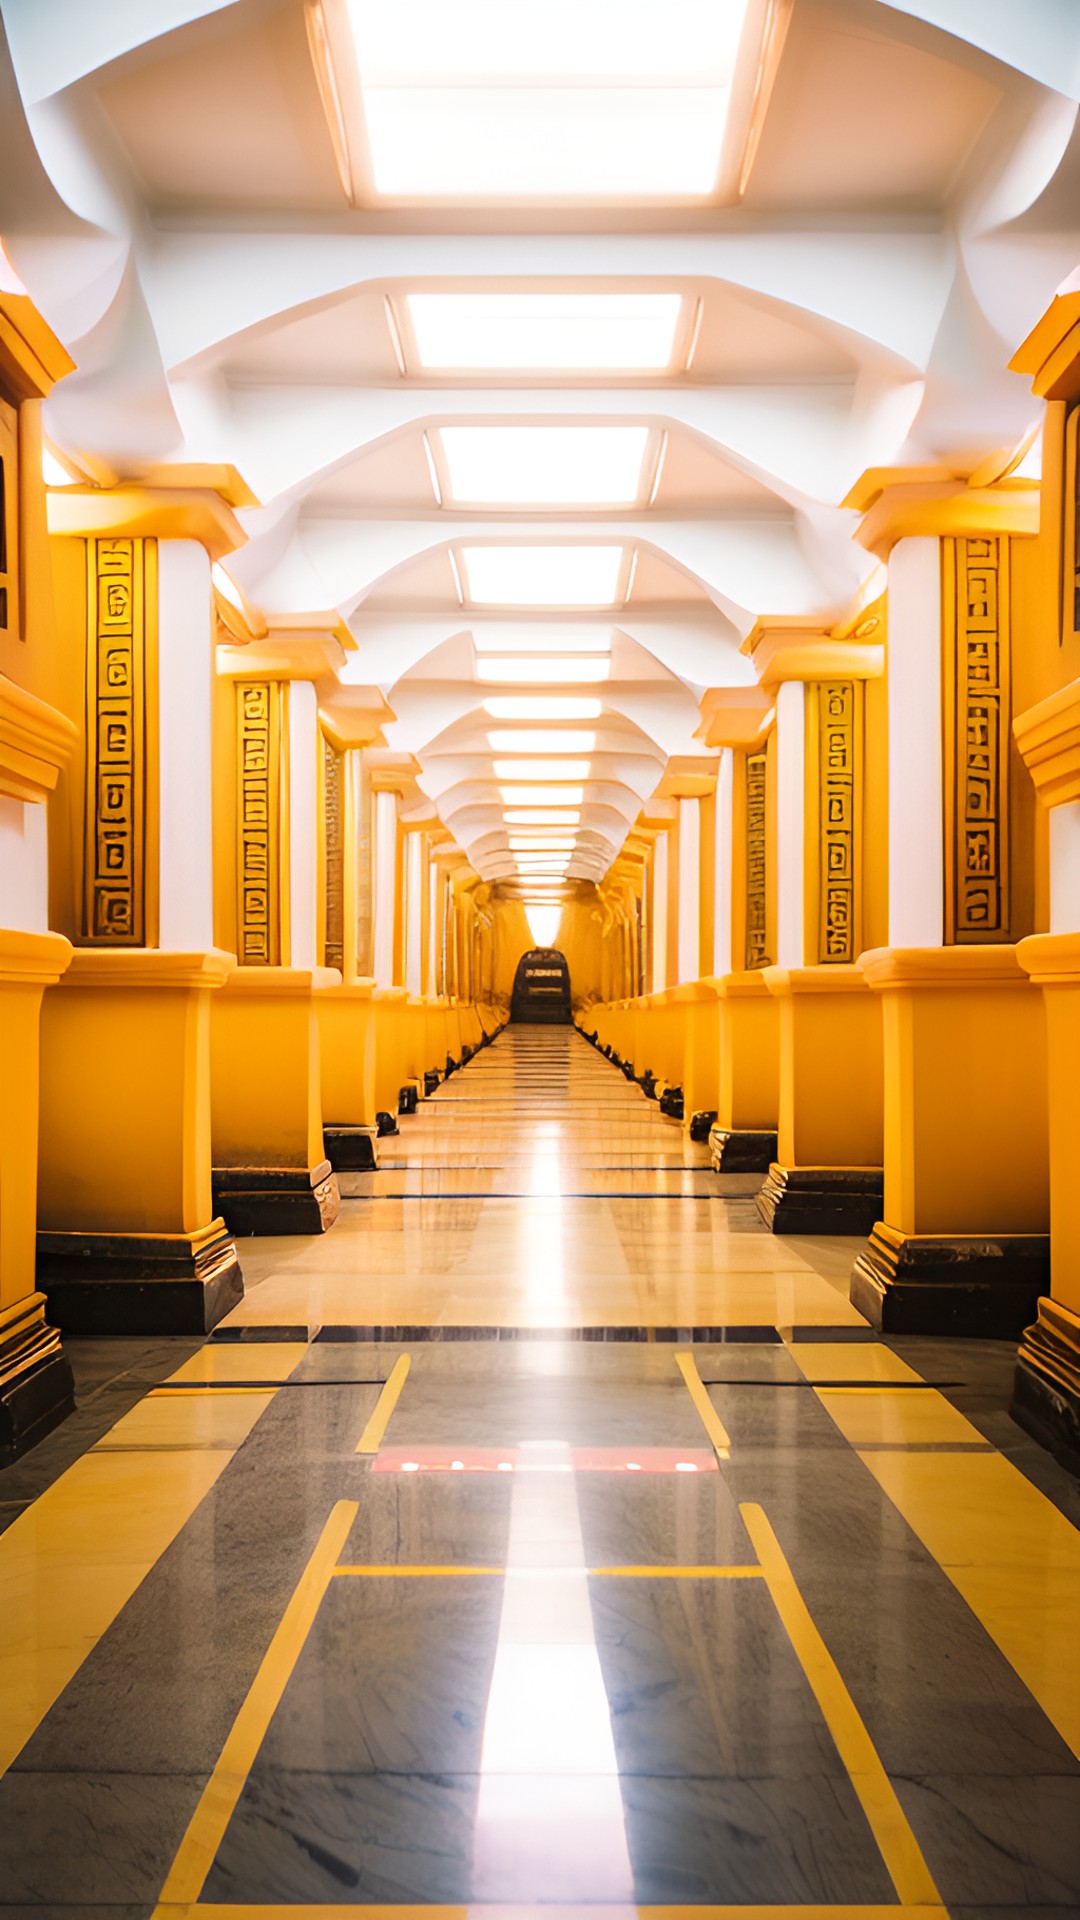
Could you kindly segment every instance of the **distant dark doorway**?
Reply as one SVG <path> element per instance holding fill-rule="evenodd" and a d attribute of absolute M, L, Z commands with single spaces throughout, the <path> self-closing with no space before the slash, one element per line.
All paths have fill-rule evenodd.
<path fill-rule="evenodd" d="M 571 1021 L 570 978 L 566 959 L 558 950 L 542 948 L 528 951 L 519 962 L 514 983 L 510 1019 L 517 1023 L 548 1024 L 567 1024 Z"/>

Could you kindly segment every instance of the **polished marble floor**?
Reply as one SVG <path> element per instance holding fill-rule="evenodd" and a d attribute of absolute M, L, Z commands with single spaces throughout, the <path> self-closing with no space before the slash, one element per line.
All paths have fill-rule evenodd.
<path fill-rule="evenodd" d="M 81 1405 L 72 1420 L 0 1479 L 0 1913 L 35 1920 L 404 1920 L 411 1914 L 517 1920 L 757 1913 L 864 1920 L 900 1910 L 977 1919 L 1080 1914 L 1080 1500 L 1075 1483 L 1007 1420 L 1008 1348 L 996 1342 L 878 1341 L 846 1300 L 854 1242 L 770 1238 L 752 1211 L 753 1179 L 713 1177 L 701 1151 L 571 1031 L 511 1028 L 384 1142 L 379 1172 L 347 1177 L 342 1220 L 325 1238 L 244 1242 L 248 1297 L 210 1341 L 73 1342 Z"/>

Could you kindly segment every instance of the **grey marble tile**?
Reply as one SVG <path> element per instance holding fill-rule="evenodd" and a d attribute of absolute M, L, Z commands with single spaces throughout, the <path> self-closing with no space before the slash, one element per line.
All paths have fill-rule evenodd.
<path fill-rule="evenodd" d="M 178 1775 L 146 1776 L 100 1772 L 40 1773 L 11 1771 L 0 1782 L 0 1884 L 6 1904 L 31 1911 L 49 1902 L 106 1905 L 156 1900 L 201 1791 L 203 1780 Z"/>
<path fill-rule="evenodd" d="M 580 1475 L 577 1495 L 586 1563 L 591 1567 L 609 1565 L 719 1565 L 752 1563 L 755 1557 L 734 1504 L 719 1475 L 645 1474 L 635 1475 Z"/>
<path fill-rule="evenodd" d="M 467 1900 L 471 1882 L 472 1842 L 479 1778 L 308 1774 L 265 1768 L 246 1787 L 204 1888 L 204 1901 L 236 1903 L 455 1903 Z"/>
<path fill-rule="evenodd" d="M 1004 1773 L 996 1778 L 939 1774 L 911 1780 L 897 1779 L 894 1784 L 945 1902 L 1039 1906 L 1069 1903 L 1080 1907 L 1080 1779 Z"/>
<path fill-rule="evenodd" d="M 889 1902 L 896 1896 L 849 1782 L 817 1774 L 804 1779 L 698 1780 L 628 1776 L 622 1783 L 637 1900 L 650 1904 L 773 1904 Z"/>
<path fill-rule="evenodd" d="M 256 1783 L 267 1768 L 327 1774 L 467 1774 L 479 1771 L 484 1721 L 503 1598 L 503 1579 L 484 1576 L 444 1579 L 349 1576 L 334 1579 L 260 1751 L 252 1779 Z"/>
<path fill-rule="evenodd" d="M 715 1779 L 842 1777 L 844 1767 L 763 1580 L 599 1580 L 589 1583 L 597 1645 L 609 1700 L 620 1772 Z"/>

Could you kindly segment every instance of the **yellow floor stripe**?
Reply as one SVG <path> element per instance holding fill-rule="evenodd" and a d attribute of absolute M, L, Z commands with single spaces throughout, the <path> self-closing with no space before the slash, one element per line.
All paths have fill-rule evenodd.
<path fill-rule="evenodd" d="M 729 1565 L 680 1565 L 676 1566 L 638 1565 L 605 1566 L 588 1569 L 589 1576 L 646 1579 L 686 1578 L 697 1579 L 720 1579 L 761 1578 L 764 1570 L 758 1565 L 733 1564 Z"/>
<path fill-rule="evenodd" d="M 387 1427 L 403 1388 L 410 1368 L 410 1355 L 401 1355 L 396 1362 L 380 1394 L 374 1410 L 356 1447 L 356 1454 L 375 1455 L 379 1450 Z"/>
<path fill-rule="evenodd" d="M 174 1905 L 159 1907 L 154 1920 L 555 1920 L 587 1912 L 588 1920 L 625 1920 L 629 1913 L 641 1920 L 901 1920 L 943 1920 L 944 1910 L 940 1904 L 900 1907 L 895 1904 L 867 1905 L 844 1905 L 813 1903 L 790 1905 L 721 1905 L 634 1906 L 591 1903 L 585 1908 L 569 1903 L 555 1905 L 471 1903 L 459 1906 L 427 1905 L 262 1905 L 240 1904 Z"/>
<path fill-rule="evenodd" d="M 855 1705 L 803 1599 L 774 1532 L 761 1506 L 741 1502 L 739 1510 L 759 1559 L 775 1605 L 813 1691 L 866 1816 L 901 1904 L 941 1906 L 941 1899 L 896 1794 Z"/>
<path fill-rule="evenodd" d="M 725 1459 L 730 1457 L 730 1438 L 718 1416 L 701 1379 L 692 1353 L 677 1353 L 675 1359 L 700 1419 L 718 1456 Z"/>
<path fill-rule="evenodd" d="M 339 1564 L 333 1570 L 333 1577 L 411 1578 L 482 1577 L 502 1577 L 508 1571 L 504 1566 L 484 1565 L 469 1566 L 459 1565 L 381 1565 Z"/>
<path fill-rule="evenodd" d="M 357 1503 L 341 1501 L 334 1506 L 258 1670 L 181 1843 L 160 1898 L 158 1914 L 197 1901 L 260 1746 L 309 1633 L 343 1547 L 359 1510 Z"/>
<path fill-rule="evenodd" d="M 476 1577 L 501 1577 L 512 1574 L 516 1577 L 539 1579 L 565 1574 L 579 1576 L 581 1568 L 551 1566 L 510 1568 L 484 1565 L 383 1565 L 339 1564 L 333 1568 L 333 1577 L 413 1578 Z M 585 1569 L 588 1576 L 645 1579 L 692 1578 L 697 1579 L 762 1578 L 762 1568 L 757 1565 L 687 1565 L 671 1566 L 642 1564 L 603 1566 Z"/>

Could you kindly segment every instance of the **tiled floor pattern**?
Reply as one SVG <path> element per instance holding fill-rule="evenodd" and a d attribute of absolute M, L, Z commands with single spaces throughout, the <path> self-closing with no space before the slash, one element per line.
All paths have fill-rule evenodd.
<path fill-rule="evenodd" d="M 250 1294 L 219 1339 L 135 1347 L 126 1368 L 103 1341 L 76 1351 L 85 1400 L 76 1418 L 0 1482 L 15 1517 L 0 1539 L 0 1914 L 43 1920 L 409 1920 L 758 1916 L 866 1920 L 898 1913 L 1054 1920 L 1080 1913 L 1080 1506 L 1072 1482 L 1012 1431 L 994 1396 L 1008 1356 L 988 1343 L 879 1343 L 846 1303 L 851 1243 L 769 1239 L 741 1182 L 715 1181 L 675 1127 L 572 1033 L 511 1030 L 408 1120 L 328 1237 L 245 1245 Z"/>

